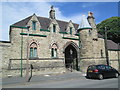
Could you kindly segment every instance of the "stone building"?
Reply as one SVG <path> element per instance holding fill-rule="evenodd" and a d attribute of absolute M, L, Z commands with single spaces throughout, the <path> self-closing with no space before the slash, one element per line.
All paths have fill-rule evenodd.
<path fill-rule="evenodd" d="M 10 26 L 10 31 L 9 33 L 10 41 L 0 41 L 0 48 L 2 55 L 1 62 L 2 60 L 2 67 L 3 77 L 5 77 L 9 75 L 16 76 L 21 74 L 19 73 L 22 73 L 24 77 L 26 73 L 26 67 L 28 63 L 29 65 L 29 69 L 32 63 L 34 75 L 38 75 L 45 71 L 46 72 L 65 72 L 65 71 L 70 69 L 71 68 L 74 70 L 85 72 L 87 67 L 92 64 L 106 64 L 105 48 L 104 43 L 104 39 L 97 32 L 96 24 L 95 23 L 93 14 L 89 11 L 88 17 L 83 16 L 83 18 L 80 25 L 72 22 L 71 19 L 69 22 L 58 20 L 56 19 L 55 15 L 55 11 L 53 7 L 52 5 L 50 12 L 49 13 L 49 18 L 41 17 L 34 14 Z M 110 61 L 110 65 L 111 65 L 117 69 L 118 69 L 118 57 L 119 53 L 118 51 L 117 44 L 113 42 L 110 40 L 108 40 L 109 57 Z"/>

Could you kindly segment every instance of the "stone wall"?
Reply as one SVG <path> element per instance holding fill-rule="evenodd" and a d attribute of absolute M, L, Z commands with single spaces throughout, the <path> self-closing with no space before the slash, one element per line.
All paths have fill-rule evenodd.
<path fill-rule="evenodd" d="M 65 66 L 64 61 L 64 59 L 56 59 L 52 60 L 29 60 L 29 74 L 30 72 L 30 65 L 32 64 L 33 68 L 32 72 L 33 70 L 33 75 L 39 75 L 43 73 L 44 72 L 49 72 L 60 73 L 65 72 L 65 69 L 66 71 L 64 64 Z M 19 60 L 12 60 L 12 58 L 9 62 L 11 63 L 9 63 L 9 67 L 6 71 L 6 69 L 3 70 L 3 74 L 4 76 L 2 77 L 7 77 L 9 75 L 16 76 L 20 76 L 21 68 L 21 61 Z M 22 66 L 23 76 L 27 75 L 26 74 L 26 67 L 27 65 L 26 60 L 22 60 Z"/>
<path fill-rule="evenodd" d="M 1 51 L 0 58 L 0 79 L 2 76 L 2 47 L 0 45 L 0 53 Z"/>
<path fill-rule="evenodd" d="M 119 60 L 118 60 L 120 56 L 120 51 L 108 51 L 110 63 L 110 65 L 118 70 L 119 70 Z M 118 55 L 119 55 L 119 56 L 118 57 Z"/>
<path fill-rule="evenodd" d="M 0 42 L 0 49 L 1 55 L 0 53 L 1 57 L 0 55 L 1 59 L 0 57 L 1 65 L 0 75 L 1 73 L 0 77 L 2 77 L 3 73 L 2 73 L 4 69 L 5 71 L 8 67 L 9 59 L 10 55 L 7 53 L 10 53 L 10 49 L 11 43 L 9 42 Z"/>
<path fill-rule="evenodd" d="M 28 31 L 28 29 L 25 29 L 13 27 L 11 29 L 10 36 L 10 40 L 12 40 L 8 43 L 0 42 L 0 50 L 2 53 L 2 60 L 1 58 L 2 63 L 3 75 L 5 77 L 9 75 L 15 76 L 19 76 L 20 75 L 21 59 L 23 62 L 23 76 L 25 76 L 26 70 L 25 71 L 26 66 L 27 52 L 27 48 L 29 48 L 28 51 L 28 57 L 30 52 L 30 47 L 31 43 L 35 42 L 37 45 L 37 55 L 38 59 L 34 60 L 29 60 L 29 67 L 31 63 L 32 64 L 34 68 L 33 70 L 34 74 L 33 72 L 34 75 L 38 75 L 45 71 L 58 72 L 63 72 L 66 70 L 65 65 L 65 55 L 64 50 L 65 52 L 65 47 L 67 47 L 67 44 L 73 42 L 78 48 L 77 49 L 78 56 L 79 56 L 80 53 L 80 57 L 78 57 L 78 66 L 80 67 L 80 69 L 82 72 L 86 72 L 87 67 L 90 65 L 97 64 L 106 64 L 105 55 L 104 40 L 100 38 L 98 38 L 95 40 L 93 40 L 92 31 L 88 29 L 80 31 L 81 46 L 79 51 L 79 37 L 75 35 L 75 29 L 71 21 L 68 24 L 67 30 L 68 34 L 63 34 L 59 33 L 60 29 L 60 28 L 58 24 L 55 19 L 53 20 L 51 20 L 50 26 L 47 28 L 50 30 L 44 31 L 46 30 L 40 31 L 41 26 L 36 16 L 34 15 L 31 19 L 27 24 L 31 26 L 29 29 L 29 32 Z M 115 52 L 110 51 L 109 53 L 111 65 L 116 68 L 118 67 L 117 61 L 117 53 Z M 57 50 L 57 55 L 58 57 L 56 59 L 51 57 L 51 46 L 55 43 L 56 43 L 58 47 Z M 37 21 L 37 25 L 36 30 L 32 30 L 32 24 L 31 24 L 33 20 Z M 54 23 L 56 26 L 56 32 L 53 32 L 53 28 L 52 27 Z M 69 29 L 71 26 L 73 30 L 73 32 L 71 35 Z M 28 36 L 27 33 L 34 35 L 32 36 Z M 25 35 L 21 35 L 22 32 Z M 35 36 L 38 35 L 40 36 Z"/>
<path fill-rule="evenodd" d="M 63 34 L 59 33 L 60 29 L 58 25 L 56 28 L 56 32 L 54 33 L 53 34 L 52 28 L 52 24 L 57 24 L 56 20 L 53 20 L 51 23 L 50 28 L 49 26 L 50 32 L 44 31 L 40 31 L 40 27 L 41 27 L 37 21 L 37 26 L 36 30 L 32 30 L 31 26 L 28 33 L 28 29 L 25 29 L 13 27 L 11 28 L 10 37 L 11 43 L 8 44 L 10 44 L 9 47 L 5 48 L 3 48 L 4 50 L 2 59 L 3 61 L 3 76 L 6 77 L 8 75 L 16 76 L 20 75 L 20 68 L 21 58 L 23 61 L 23 68 L 27 67 L 26 66 L 27 52 L 27 45 L 29 49 L 30 47 L 30 44 L 33 42 L 37 43 L 37 55 L 40 60 L 29 60 L 29 64 L 33 64 L 33 67 L 37 68 L 37 69 L 32 70 L 34 71 L 34 74 L 39 74 L 42 72 L 40 71 L 45 71 L 64 72 L 66 70 L 65 67 L 64 52 L 64 48 L 68 42 L 73 42 L 77 45 L 79 45 L 79 44 L 78 40 L 69 39 L 65 39 L 62 37 L 73 38 L 78 39 L 78 36 L 75 36 L 75 29 L 70 21 L 68 27 L 73 27 L 73 33 L 71 36 L 68 32 L 68 34 Z M 51 47 L 55 42 L 58 46 L 58 50 L 57 51 L 58 56 L 59 57 L 55 58 L 60 60 L 55 60 L 55 59 L 51 57 Z M 34 15 L 28 23 L 28 25 L 32 26 L 31 21 L 34 20 L 38 21 L 37 20 L 36 16 Z M 20 35 L 21 33 L 28 34 L 36 34 L 41 35 L 42 36 L 35 36 Z M 25 77 L 25 68 L 23 71 Z M 43 68 L 38 69 L 37 67 L 41 67 Z M 30 52 L 28 49 L 28 55 Z M 46 37 L 41 37 L 44 36 L 46 35 Z M 45 60 L 46 59 L 51 59 L 49 60 Z M 1 43 L 4 44 L 6 43 Z M 43 58 L 44 60 L 42 60 Z"/>
<path fill-rule="evenodd" d="M 80 71 L 84 72 L 85 73 L 86 73 L 88 66 L 93 65 L 101 64 L 105 64 L 106 63 L 105 58 L 84 58 L 86 59 L 81 59 L 80 62 L 80 66 L 79 64 L 80 68 Z"/>

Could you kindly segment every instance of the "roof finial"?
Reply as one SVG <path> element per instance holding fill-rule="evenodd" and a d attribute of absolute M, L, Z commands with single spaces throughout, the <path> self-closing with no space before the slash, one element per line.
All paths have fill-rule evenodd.
<path fill-rule="evenodd" d="M 52 19 L 55 19 L 55 11 L 53 7 L 53 6 L 52 4 L 51 9 L 49 13 L 49 17 Z"/>
<path fill-rule="evenodd" d="M 88 14 L 88 16 L 93 16 L 93 13 L 89 11 Z"/>
<path fill-rule="evenodd" d="M 53 4 L 51 7 L 51 10 L 53 10 Z"/>

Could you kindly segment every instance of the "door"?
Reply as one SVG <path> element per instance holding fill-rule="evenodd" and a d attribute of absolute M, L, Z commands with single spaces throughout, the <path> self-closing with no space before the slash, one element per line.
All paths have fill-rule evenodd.
<path fill-rule="evenodd" d="M 76 70 L 78 70 L 78 63 L 77 52 L 75 48 L 74 49 L 74 45 L 73 47 L 71 44 L 67 46 L 65 50 L 65 64 L 66 68 L 70 68 Z"/>

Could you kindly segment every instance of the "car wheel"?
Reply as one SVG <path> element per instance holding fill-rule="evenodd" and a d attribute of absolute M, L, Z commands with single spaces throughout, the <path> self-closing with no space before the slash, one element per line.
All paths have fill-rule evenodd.
<path fill-rule="evenodd" d="M 102 80 L 103 79 L 103 75 L 101 74 L 99 74 L 98 77 L 99 80 Z"/>
<path fill-rule="evenodd" d="M 90 75 L 86 75 L 86 78 L 89 79 L 90 79 Z"/>
<path fill-rule="evenodd" d="M 88 76 L 87 75 L 87 79 L 90 79 L 92 77 Z"/>
<path fill-rule="evenodd" d="M 118 73 L 115 73 L 115 78 L 118 78 L 119 77 Z"/>

